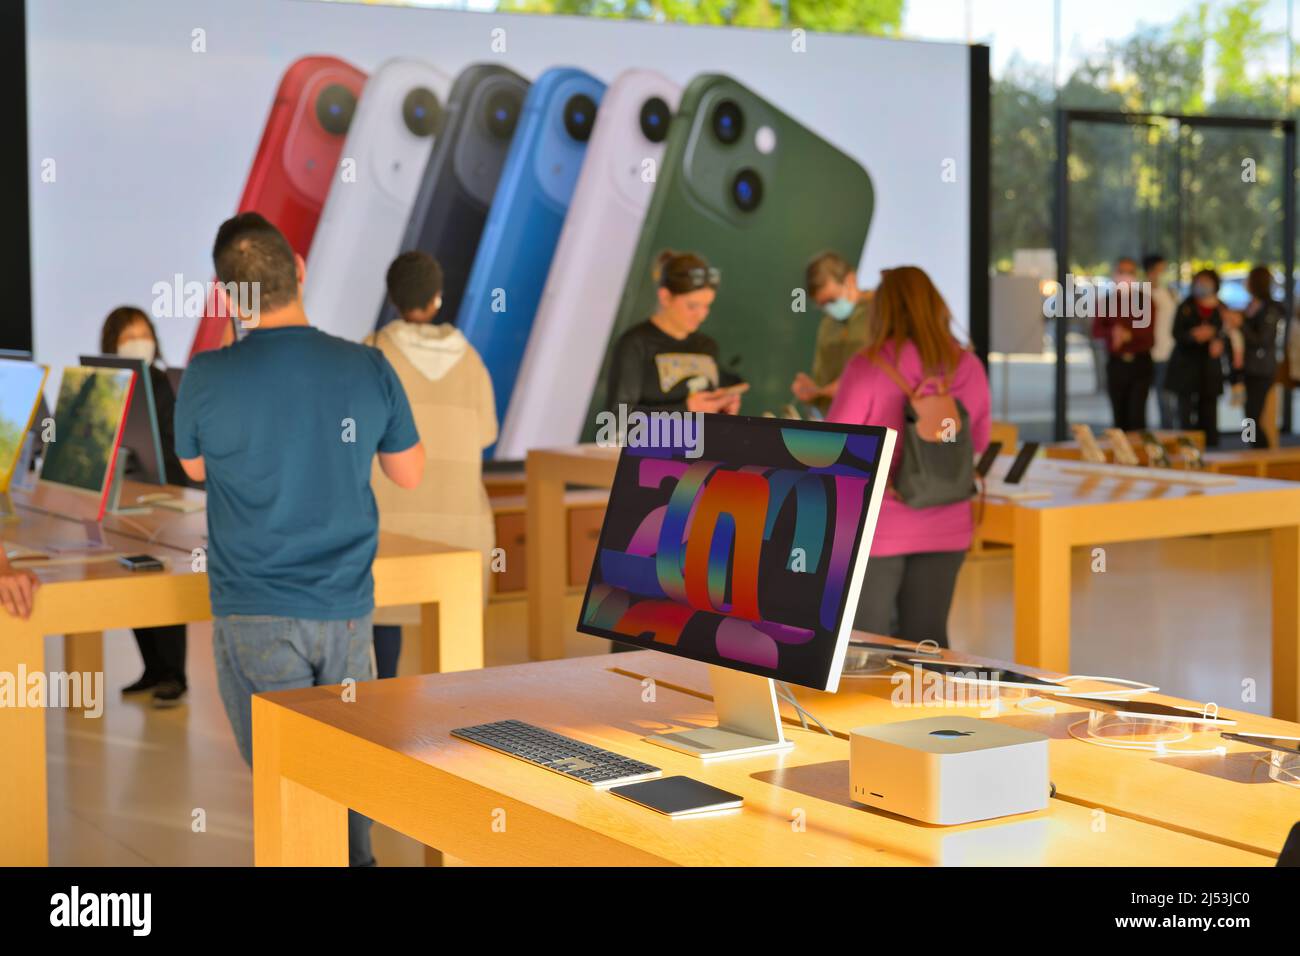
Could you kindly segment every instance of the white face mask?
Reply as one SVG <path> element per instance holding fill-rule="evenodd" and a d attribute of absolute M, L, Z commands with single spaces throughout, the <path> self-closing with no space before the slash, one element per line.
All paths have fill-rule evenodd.
<path fill-rule="evenodd" d="M 136 338 L 119 344 L 117 353 L 120 357 L 143 360 L 148 364 L 152 364 L 156 354 L 156 345 L 152 340 Z"/>

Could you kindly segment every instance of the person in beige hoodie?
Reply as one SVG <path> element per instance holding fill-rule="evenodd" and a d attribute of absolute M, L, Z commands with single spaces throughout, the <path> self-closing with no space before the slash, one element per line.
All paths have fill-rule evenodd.
<path fill-rule="evenodd" d="M 437 321 L 441 305 L 442 271 L 435 258 L 415 251 L 399 254 L 387 271 L 387 293 L 400 317 L 365 339 L 365 343 L 379 349 L 394 367 L 407 395 L 427 457 L 422 482 L 410 491 L 398 487 L 376 467 L 371 478 L 381 529 L 482 552 L 485 596 L 495 540 L 493 519 L 482 477 L 482 453 L 498 436 L 491 378 L 478 353 L 451 323 Z M 401 625 L 419 623 L 415 607 L 376 610 L 374 633 L 377 678 L 395 677 L 401 644 Z"/>

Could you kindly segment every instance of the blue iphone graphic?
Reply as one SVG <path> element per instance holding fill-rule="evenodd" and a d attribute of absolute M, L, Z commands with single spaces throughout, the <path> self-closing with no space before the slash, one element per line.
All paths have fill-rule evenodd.
<path fill-rule="evenodd" d="M 481 356 L 492 378 L 498 424 L 505 415 L 566 213 L 583 160 L 605 84 L 584 71 L 573 68 L 554 68 L 543 73 L 528 90 L 458 312 L 457 325 Z"/>

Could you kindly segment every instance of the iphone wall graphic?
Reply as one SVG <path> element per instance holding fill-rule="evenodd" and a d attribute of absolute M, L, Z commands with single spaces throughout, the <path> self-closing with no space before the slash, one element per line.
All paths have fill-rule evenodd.
<path fill-rule="evenodd" d="M 399 245 L 401 250 L 421 250 L 436 259 L 444 272 L 441 320 L 455 323 L 468 279 L 530 82 L 509 68 L 489 62 L 467 66 L 455 79 L 437 136 Z M 393 306 L 385 300 L 373 322 L 378 327 L 397 317 Z"/>
<path fill-rule="evenodd" d="M 630 69 L 615 77 L 602 99 L 569 210 L 566 217 L 501 432 L 497 450 L 498 458 L 524 458 L 528 448 L 564 445 L 577 441 L 606 349 L 621 294 L 659 172 L 671 118 L 681 95 L 681 86 L 654 70 Z"/>
<path fill-rule="evenodd" d="M 492 378 L 498 421 L 505 413 L 581 166 L 606 84 L 583 70 L 565 67 L 546 70 L 529 90 L 495 194 L 457 319 L 458 326 L 481 356 Z"/>
<path fill-rule="evenodd" d="M 363 72 L 338 57 L 315 55 L 300 58 L 288 67 L 278 86 L 236 211 L 257 211 L 281 230 L 296 253 L 306 258 L 335 173 L 345 138 L 366 78 Z M 231 332 L 231 322 L 223 307 L 212 301 L 194 336 L 189 355 L 220 346 Z"/>
<path fill-rule="evenodd" d="M 721 364 L 751 384 L 741 406 L 744 414 L 776 413 L 790 400 L 789 383 L 813 355 L 818 314 L 801 296 L 806 263 L 819 252 L 832 249 L 851 262 L 860 261 L 876 202 L 871 178 L 860 163 L 732 76 L 705 73 L 689 82 L 671 125 L 657 182 L 627 275 L 605 357 L 584 423 L 584 438 L 595 437 L 594 415 L 604 408 L 606 375 L 612 346 L 618 336 L 655 312 L 657 287 L 651 271 L 658 253 L 667 248 L 698 253 L 720 270 L 720 287 L 702 331 L 719 342 Z"/>
<path fill-rule="evenodd" d="M 309 321 L 323 331 L 356 341 L 372 331 L 377 311 L 386 297 L 385 274 L 399 247 L 441 124 L 451 85 L 450 77 L 434 66 L 417 59 L 386 60 L 367 80 L 350 125 L 306 261 L 304 305 Z"/>

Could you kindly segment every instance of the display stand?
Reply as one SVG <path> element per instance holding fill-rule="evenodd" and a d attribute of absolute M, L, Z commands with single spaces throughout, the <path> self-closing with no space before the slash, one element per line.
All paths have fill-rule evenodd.
<path fill-rule="evenodd" d="M 1291 753 L 1278 750 L 1271 750 L 1268 762 L 1270 779 L 1288 786 L 1300 788 L 1300 754 Z"/>
<path fill-rule="evenodd" d="M 645 739 L 649 742 L 705 760 L 790 750 L 794 743 L 785 739 L 773 680 L 715 665 L 710 665 L 710 679 L 718 722 L 717 726 L 649 736 Z"/>
<path fill-rule="evenodd" d="M 35 484 L 34 460 L 36 456 L 36 434 L 30 430 L 25 434 L 22 449 L 17 460 L 9 488 L 24 491 L 30 491 Z"/>
<path fill-rule="evenodd" d="M 1091 711 L 1086 720 L 1081 720 L 1070 726 L 1069 731 L 1074 738 L 1088 743 L 1120 749 L 1141 750 L 1162 753 L 1172 746 L 1185 742 L 1191 737 L 1195 725 L 1187 722 L 1098 711 Z"/>
<path fill-rule="evenodd" d="M 126 481 L 126 449 L 122 447 L 115 459 L 112 481 L 110 487 L 106 507 L 106 513 L 118 515 L 134 515 L 151 513 L 152 509 L 149 505 L 142 505 L 123 507 L 121 503 L 121 497 Z"/>

